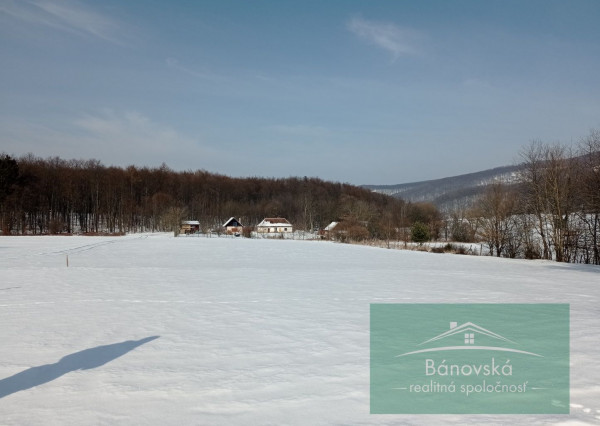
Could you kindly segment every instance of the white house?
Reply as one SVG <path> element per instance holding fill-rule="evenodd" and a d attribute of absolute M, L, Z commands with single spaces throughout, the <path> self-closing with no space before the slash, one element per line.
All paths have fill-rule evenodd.
<path fill-rule="evenodd" d="M 287 219 L 278 217 L 276 218 L 265 218 L 258 224 L 256 229 L 258 233 L 289 233 L 293 232 L 293 227 L 291 223 Z"/>

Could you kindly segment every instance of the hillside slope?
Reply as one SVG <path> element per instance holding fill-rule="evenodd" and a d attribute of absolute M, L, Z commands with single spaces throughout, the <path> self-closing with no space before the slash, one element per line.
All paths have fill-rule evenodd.
<path fill-rule="evenodd" d="M 450 207 L 455 204 L 468 204 L 490 184 L 495 182 L 518 183 L 521 166 L 504 166 L 482 171 L 450 177 L 438 179 L 393 185 L 365 185 L 362 186 L 375 192 L 389 195 L 413 202 L 431 202 L 440 208 Z"/>

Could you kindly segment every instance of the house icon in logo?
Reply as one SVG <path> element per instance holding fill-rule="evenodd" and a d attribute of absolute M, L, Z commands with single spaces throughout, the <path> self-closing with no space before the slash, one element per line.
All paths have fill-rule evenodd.
<path fill-rule="evenodd" d="M 450 322 L 450 326 L 448 330 L 429 339 L 416 346 L 422 346 L 441 341 L 453 342 L 445 346 L 441 346 L 417 350 L 398 355 L 398 357 L 430 352 L 466 350 L 475 350 L 498 351 L 517 353 L 539 357 L 543 355 L 514 348 L 502 346 L 494 346 L 476 345 L 476 337 L 478 340 L 484 336 L 498 342 L 498 344 L 510 345 L 512 346 L 517 345 L 517 343 L 503 336 L 471 322 L 467 322 L 460 325 L 456 322 Z M 452 340 L 451 337 L 460 335 L 459 340 L 455 337 Z"/>
<path fill-rule="evenodd" d="M 450 322 L 449 330 L 434 337 L 421 343 L 419 346 L 435 341 L 459 334 L 464 334 L 464 345 L 475 345 L 475 338 L 476 334 L 487 336 L 498 340 L 510 343 L 516 343 L 498 334 L 470 322 L 465 323 L 459 326 L 457 322 Z"/>

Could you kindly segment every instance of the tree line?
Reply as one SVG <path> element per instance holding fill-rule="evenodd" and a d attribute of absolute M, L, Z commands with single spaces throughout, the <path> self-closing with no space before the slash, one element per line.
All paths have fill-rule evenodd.
<path fill-rule="evenodd" d="M 254 226 L 265 217 L 286 217 L 298 229 L 312 231 L 325 227 L 329 222 L 339 220 L 358 224 L 360 229 L 355 238 L 396 238 L 398 226 L 409 226 L 412 221 L 439 222 L 439 213 L 434 207 L 410 203 L 349 184 L 328 182 L 315 178 L 236 178 L 212 173 L 202 170 L 177 172 L 164 165 L 154 168 L 130 166 L 125 168 L 104 165 L 96 160 L 67 160 L 56 157 L 40 158 L 31 154 L 18 158 L 0 154 L 0 228 L 3 234 L 120 233 L 156 231 L 170 231 L 186 219 L 199 220 L 203 231 L 218 229 L 231 216 L 237 217 L 244 225 Z"/>
<path fill-rule="evenodd" d="M 484 241 L 489 248 L 490 255 L 518 258 L 543 259 L 577 263 L 600 264 L 600 131 L 593 130 L 575 146 L 568 146 L 559 143 L 551 144 L 533 141 L 519 153 L 522 160 L 521 170 L 516 183 L 497 183 L 490 185 L 482 196 L 469 208 L 455 208 L 449 214 L 446 229 L 452 238 L 459 241 Z"/>

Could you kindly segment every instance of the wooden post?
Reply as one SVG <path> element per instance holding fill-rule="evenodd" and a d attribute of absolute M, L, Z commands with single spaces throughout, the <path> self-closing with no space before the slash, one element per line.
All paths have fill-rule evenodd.
<path fill-rule="evenodd" d="M 68 254 L 66 256 L 66 266 L 69 267 L 69 263 Z"/>

